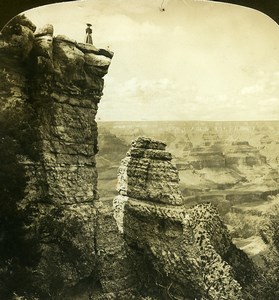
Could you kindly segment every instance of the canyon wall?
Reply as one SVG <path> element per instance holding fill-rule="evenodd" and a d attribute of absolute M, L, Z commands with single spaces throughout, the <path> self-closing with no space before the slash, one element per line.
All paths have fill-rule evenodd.
<path fill-rule="evenodd" d="M 50 24 L 35 32 L 35 27 L 26 17 L 17 17 L 2 31 L 0 47 L 2 91 L 1 89 L 1 109 L 4 114 L 8 111 L 20 115 L 27 110 L 33 112 L 31 125 L 34 143 L 29 145 L 31 155 L 24 153 L 18 158 L 24 167 L 27 180 L 24 199 L 18 202 L 18 209 L 24 217 L 23 225 L 27 233 L 24 238 L 30 241 L 34 250 L 32 261 L 29 289 L 33 293 L 48 298 L 60 298 L 77 285 L 86 280 L 97 284 L 97 258 L 96 233 L 98 209 L 96 203 L 99 199 L 97 188 L 97 173 L 95 157 L 98 150 L 97 139 L 97 126 L 95 119 L 104 84 L 103 76 L 107 73 L 113 53 L 87 44 L 80 44 L 64 36 L 53 37 L 53 28 Z"/>

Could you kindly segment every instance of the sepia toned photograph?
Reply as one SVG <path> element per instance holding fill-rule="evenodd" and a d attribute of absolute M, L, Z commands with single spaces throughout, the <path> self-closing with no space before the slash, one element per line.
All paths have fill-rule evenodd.
<path fill-rule="evenodd" d="M 216 1 L 178 0 L 78 0 L 44 5 L 34 5 L 16 12 L 3 27 L 0 34 L 0 287 L 0 299 L 9 300 L 273 300 L 279 299 L 279 42 L 278 12 Z"/>

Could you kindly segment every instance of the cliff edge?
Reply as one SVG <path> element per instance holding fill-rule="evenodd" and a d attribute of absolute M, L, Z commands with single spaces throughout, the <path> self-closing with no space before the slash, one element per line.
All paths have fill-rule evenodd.
<path fill-rule="evenodd" d="M 98 198 L 95 156 L 98 150 L 97 137 L 97 126 L 95 119 L 104 84 L 103 76 L 108 72 L 113 53 L 104 49 L 98 49 L 92 45 L 78 43 L 64 36 L 53 36 L 53 28 L 50 24 L 36 31 L 36 26 L 23 16 L 18 16 L 7 25 L 1 34 L 0 49 L 1 81 L 1 113 L 6 116 L 14 115 L 15 131 L 23 130 L 17 122 L 24 113 L 29 116 L 26 122 L 32 141 L 25 141 L 27 151 L 23 151 L 16 156 L 25 173 L 25 189 L 24 197 L 18 200 L 15 212 L 17 216 L 21 215 L 20 227 L 25 229 L 21 239 L 27 248 L 15 250 L 18 252 L 23 251 L 29 258 L 14 262 L 14 257 L 8 257 L 12 262 L 12 268 L 20 267 L 21 276 L 18 270 L 13 270 L 15 278 L 12 277 L 10 281 L 23 277 L 26 281 L 21 290 L 16 287 L 18 293 L 27 294 L 44 299 L 67 299 L 69 291 L 77 289 L 81 284 L 85 293 L 92 294 L 92 285 L 99 287 L 97 260 L 96 235 L 98 209 L 96 205 Z M 6 300 L 11 296 L 8 291 L 3 291 Z"/>

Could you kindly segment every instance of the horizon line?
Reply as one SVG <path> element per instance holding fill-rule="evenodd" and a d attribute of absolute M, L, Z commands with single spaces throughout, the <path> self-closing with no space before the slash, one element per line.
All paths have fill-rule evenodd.
<path fill-rule="evenodd" d="M 279 122 L 279 119 L 255 120 L 196 120 L 192 119 L 194 120 L 96 120 L 97 124 L 99 122 Z"/>

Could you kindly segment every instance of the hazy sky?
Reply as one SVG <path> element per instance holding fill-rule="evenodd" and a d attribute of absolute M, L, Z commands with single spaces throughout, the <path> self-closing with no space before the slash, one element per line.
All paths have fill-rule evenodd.
<path fill-rule="evenodd" d="M 279 119 L 279 26 L 267 16 L 254 10 L 234 5 L 191 0 L 165 0 L 163 5 L 165 12 L 160 11 L 162 0 L 89 0 L 44 6 L 24 13 L 39 27 L 47 23 L 53 24 L 55 28 L 55 35 L 62 34 L 71 37 L 80 42 L 84 42 L 86 22 L 93 23 L 93 42 L 98 47 L 109 47 L 115 54 L 109 72 L 105 77 L 104 95 L 99 105 L 98 120 L 262 120 Z"/>

